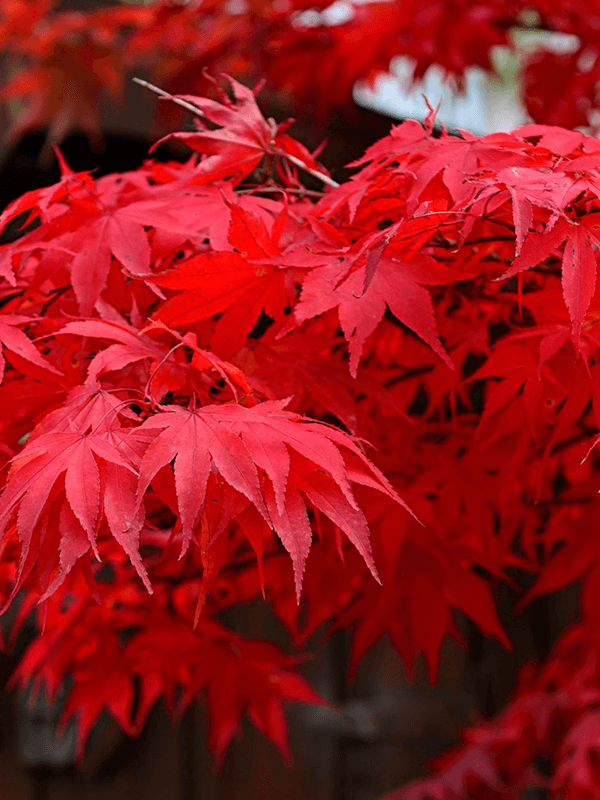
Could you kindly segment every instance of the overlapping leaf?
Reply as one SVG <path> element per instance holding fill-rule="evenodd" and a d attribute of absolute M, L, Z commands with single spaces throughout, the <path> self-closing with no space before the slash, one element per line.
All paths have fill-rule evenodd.
<path fill-rule="evenodd" d="M 295 310 L 295 316 L 299 323 L 337 307 L 341 326 L 350 346 L 350 371 L 355 375 L 365 341 L 375 330 L 388 308 L 396 318 L 423 339 L 449 365 L 453 365 L 441 342 L 437 332 L 431 296 L 423 284 L 438 284 L 457 280 L 457 274 L 441 268 L 428 258 L 401 261 L 382 258 L 372 276 L 367 274 L 368 264 L 360 267 L 341 282 L 335 281 L 340 271 L 337 265 L 314 269 L 304 281 L 300 302 Z"/>
<path fill-rule="evenodd" d="M 172 99 L 182 101 L 189 110 L 194 110 L 196 127 L 200 130 L 193 132 L 182 132 L 171 134 L 157 142 L 153 147 L 172 139 L 182 141 L 196 151 L 206 155 L 197 172 L 207 181 L 228 177 L 239 181 L 254 171 L 266 157 L 272 157 L 298 165 L 327 176 L 324 170 L 301 144 L 287 135 L 285 131 L 289 124 L 276 125 L 273 119 L 265 120 L 258 107 L 254 93 L 235 79 L 228 77 L 236 102 L 231 101 L 225 92 L 218 90 L 219 100 L 187 95 L 176 95 Z M 286 172 L 280 171 L 284 177 Z"/>
<path fill-rule="evenodd" d="M 40 434 L 30 442 L 13 462 L 7 484 L 0 499 L 0 532 L 5 534 L 9 525 L 14 525 L 21 545 L 19 574 L 13 593 L 17 591 L 38 558 L 35 549 L 43 544 L 50 505 L 63 515 L 57 522 L 59 541 L 73 540 L 69 546 L 75 548 L 78 557 L 91 549 L 99 557 L 96 542 L 102 520 L 106 520 L 112 534 L 129 556 L 150 591 L 150 586 L 137 551 L 139 536 L 143 520 L 134 502 L 137 483 L 137 470 L 131 459 L 131 451 L 124 446 L 124 432 L 114 423 L 110 430 L 85 431 L 73 430 Z M 70 556 L 64 557 L 64 548 L 61 557 L 61 579 L 77 559 Z"/>
<path fill-rule="evenodd" d="M 376 569 L 371 557 L 367 525 L 354 497 L 346 472 L 342 447 L 357 458 L 362 470 L 353 475 L 353 481 L 366 483 L 399 500 L 383 476 L 367 460 L 353 439 L 332 428 L 304 419 L 285 410 L 285 403 L 270 401 L 251 408 L 236 405 L 208 406 L 194 411 L 179 407 L 168 407 L 146 420 L 139 429 L 139 435 L 151 433 L 154 437 L 146 449 L 140 467 L 139 499 L 161 469 L 172 463 L 179 516 L 183 531 L 183 550 L 187 549 L 205 504 L 208 483 L 211 472 L 217 473 L 229 488 L 255 507 L 266 523 L 276 531 L 292 558 L 296 579 L 296 591 L 299 596 L 304 565 L 311 545 L 312 533 L 307 512 L 307 501 L 332 520 L 353 543 L 376 576 Z M 229 520 L 225 517 L 218 526 L 222 530 Z"/>
<path fill-rule="evenodd" d="M 230 204 L 231 220 L 229 228 L 228 241 L 232 251 L 213 251 L 195 256 L 172 270 L 149 279 L 163 288 L 179 290 L 177 294 L 162 305 L 157 315 L 158 319 L 168 325 L 188 326 L 217 314 L 222 315 L 216 329 L 213 344 L 217 351 L 229 354 L 238 350 L 252 330 L 262 312 L 281 322 L 292 293 L 286 271 L 278 266 L 276 257 L 287 220 L 287 209 L 283 209 L 269 232 L 260 216 L 244 210 L 239 204 Z"/>

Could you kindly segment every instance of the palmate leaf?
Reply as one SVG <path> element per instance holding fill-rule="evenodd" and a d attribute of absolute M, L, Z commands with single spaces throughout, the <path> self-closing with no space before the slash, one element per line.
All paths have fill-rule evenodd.
<path fill-rule="evenodd" d="M 49 229 L 50 233 L 60 245 L 76 253 L 69 265 L 72 284 L 82 315 L 89 315 L 107 283 L 110 273 L 112 257 L 116 258 L 127 272 L 136 276 L 152 275 L 150 268 L 152 254 L 147 232 L 148 227 L 168 231 L 172 247 L 176 247 L 198 235 L 195 220 L 188 214 L 189 204 L 176 218 L 173 212 L 171 199 L 152 199 L 128 202 L 126 195 L 112 203 L 99 192 L 92 202 L 71 202 L 71 208 L 57 219 Z M 202 199 L 195 204 L 202 209 Z"/>
<path fill-rule="evenodd" d="M 599 223 L 593 218 L 576 221 L 561 219 L 551 228 L 539 233 L 530 233 L 525 240 L 522 250 L 507 272 L 505 277 L 510 277 L 537 266 L 556 253 L 561 244 L 565 243 L 562 259 L 562 284 L 564 300 L 572 322 L 572 334 L 575 345 L 579 346 L 582 326 L 594 294 L 596 283 L 597 264 L 596 251 L 600 243 L 598 231 Z"/>
<path fill-rule="evenodd" d="M 188 548 L 206 502 L 207 487 L 211 473 L 216 473 L 225 484 L 229 493 L 239 494 L 255 507 L 268 526 L 276 531 L 293 561 L 297 594 L 299 598 L 304 565 L 311 545 L 312 535 L 307 513 L 307 502 L 332 520 L 346 535 L 360 552 L 372 573 L 377 575 L 370 549 L 367 523 L 353 495 L 343 456 L 344 451 L 361 466 L 352 473 L 354 482 L 364 483 L 402 502 L 385 478 L 366 458 L 353 438 L 323 424 L 306 419 L 285 410 L 286 401 L 268 401 L 251 408 L 234 405 L 214 405 L 192 410 L 177 406 L 165 407 L 142 424 L 135 434 L 142 436 L 153 435 L 141 461 L 138 502 L 161 469 L 172 463 L 179 516 L 183 532 L 183 553 Z M 224 518 L 218 528 L 222 530 L 228 520 Z M 231 504 L 238 514 L 239 505 Z"/>
<path fill-rule="evenodd" d="M 457 274 L 436 264 L 433 260 L 426 257 L 419 257 L 413 260 L 401 260 L 381 259 L 369 275 L 368 255 L 367 262 L 336 286 L 335 279 L 339 271 L 339 264 L 313 269 L 304 282 L 300 301 L 295 310 L 295 318 L 298 324 L 321 314 L 330 309 L 337 308 L 341 326 L 349 343 L 351 373 L 355 377 L 365 341 L 375 330 L 382 319 L 388 306 L 395 317 L 413 331 L 424 341 L 452 368 L 453 363 L 439 340 L 431 296 L 423 284 L 433 285 L 451 282 L 457 279 Z"/>
<path fill-rule="evenodd" d="M 293 302 L 288 272 L 277 263 L 280 250 L 280 242 L 288 219 L 287 206 L 283 206 L 281 211 L 269 230 L 260 216 L 245 209 L 239 204 L 227 202 L 230 218 L 227 246 L 232 250 L 212 251 L 194 256 L 174 269 L 149 278 L 148 282 L 178 292 L 161 305 L 155 317 L 164 324 L 181 327 L 191 325 L 217 314 L 222 315 L 216 326 L 212 342 L 213 349 L 228 354 L 236 352 L 246 340 L 263 311 L 280 324 L 285 320 L 284 309 Z"/>
<path fill-rule="evenodd" d="M 127 274 L 138 277 L 152 276 L 151 266 L 156 256 L 147 231 L 153 228 L 153 240 L 159 253 L 165 248 L 169 251 L 202 238 L 204 230 L 213 236 L 222 226 L 206 221 L 229 213 L 220 193 L 204 190 L 193 196 L 178 197 L 177 214 L 173 209 L 173 197 L 152 185 L 133 192 L 101 179 L 95 183 L 90 176 L 78 182 L 65 173 L 60 190 L 54 187 L 54 193 L 31 193 L 27 202 L 19 203 L 0 217 L 0 223 L 8 223 L 23 206 L 28 206 L 32 219 L 37 217 L 42 221 L 40 226 L 24 234 L 18 241 L 0 246 L 0 274 L 13 284 L 25 268 L 29 258 L 35 251 L 42 254 L 38 267 L 39 275 L 48 269 L 53 276 L 58 265 L 66 267 L 81 314 L 87 315 L 91 313 L 110 280 L 113 264 L 118 262 Z"/>
<path fill-rule="evenodd" d="M 224 76 L 230 85 L 235 102 L 214 82 L 220 100 L 188 95 L 172 95 L 152 87 L 164 98 L 173 100 L 194 113 L 197 132 L 178 132 L 165 136 L 154 145 L 152 149 L 169 140 L 178 140 L 204 155 L 198 170 L 198 179 L 208 182 L 227 177 L 237 182 L 252 173 L 267 156 L 289 161 L 305 169 L 331 185 L 335 185 L 307 149 L 285 133 L 291 121 L 277 125 L 272 118 L 265 119 L 257 105 L 255 92 L 228 76 Z M 286 178 L 291 177 L 288 168 Z"/>
<path fill-rule="evenodd" d="M 106 519 L 112 534 L 125 550 L 149 591 L 151 587 L 137 550 L 142 521 L 133 501 L 137 482 L 137 470 L 122 446 L 124 431 L 114 424 L 112 430 L 96 430 L 89 433 L 71 430 L 41 434 L 32 440 L 13 461 L 7 483 L 0 499 L 0 533 L 5 534 L 13 522 L 21 545 L 19 572 L 11 598 L 16 594 L 37 560 L 40 573 L 48 579 L 57 565 L 58 553 L 46 563 L 40 565 L 36 548 L 43 545 L 45 530 L 55 510 L 59 509 L 59 519 L 51 521 L 57 525 L 61 545 L 59 578 L 63 579 L 78 557 L 91 549 L 99 557 L 96 543 L 102 519 Z M 55 580 L 50 586 L 57 588 Z"/>

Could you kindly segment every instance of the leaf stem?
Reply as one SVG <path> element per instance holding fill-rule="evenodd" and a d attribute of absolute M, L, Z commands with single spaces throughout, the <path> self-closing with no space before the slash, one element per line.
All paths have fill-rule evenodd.
<path fill-rule="evenodd" d="M 197 116 L 202 117 L 203 115 L 201 111 L 195 106 L 175 96 L 144 80 L 137 77 L 133 77 L 132 80 L 141 86 L 149 89 L 157 94 L 164 99 L 168 99 Z"/>
<path fill-rule="evenodd" d="M 310 174 L 332 188 L 338 188 L 340 184 L 325 174 L 313 169 L 296 157 L 288 153 L 281 151 L 278 154 L 288 159 L 289 161 Z"/>
<path fill-rule="evenodd" d="M 256 193 L 280 193 L 293 195 L 301 197 L 312 197 L 319 199 L 323 197 L 324 193 L 320 191 L 303 188 L 296 188 L 281 186 L 262 186 L 258 185 L 254 187 L 238 190 L 237 189 L 236 194 L 241 195 Z"/>

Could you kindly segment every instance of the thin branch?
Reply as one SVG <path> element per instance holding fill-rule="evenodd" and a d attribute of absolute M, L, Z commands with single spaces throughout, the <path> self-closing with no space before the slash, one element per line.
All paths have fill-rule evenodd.
<path fill-rule="evenodd" d="M 470 240 L 465 241 L 463 246 L 468 246 L 481 244 L 485 243 L 508 242 L 512 242 L 516 241 L 516 236 L 500 236 L 491 236 L 481 237 Z"/>
<path fill-rule="evenodd" d="M 497 236 L 489 236 L 481 237 L 465 241 L 462 246 L 466 247 L 485 243 L 508 242 L 512 242 L 516 241 L 516 236 L 507 236 L 499 235 Z M 445 240 L 444 241 L 427 243 L 426 247 L 434 247 L 447 250 L 456 250 L 459 243 Z"/>
<path fill-rule="evenodd" d="M 485 221 L 499 225 L 506 228 L 514 233 L 514 227 L 509 223 L 503 220 L 488 216 L 484 214 L 479 218 Z"/>
<path fill-rule="evenodd" d="M 430 364 L 425 366 L 406 370 L 403 374 L 394 376 L 383 383 L 383 388 L 388 389 L 400 383 L 414 378 L 427 373 L 432 372 L 434 367 Z"/>
<path fill-rule="evenodd" d="M 282 193 L 294 195 L 301 197 L 313 197 L 320 200 L 324 195 L 324 192 L 303 188 L 293 188 L 281 186 L 259 186 L 243 189 L 236 192 L 239 195 L 258 193 Z"/>
<path fill-rule="evenodd" d="M 338 188 L 340 184 L 325 174 L 311 168 L 299 159 L 288 153 L 282 151 L 277 153 L 285 157 L 291 162 L 311 175 L 332 188 Z"/>
<path fill-rule="evenodd" d="M 45 316 L 50 306 L 69 290 L 72 286 L 69 284 L 59 287 L 50 291 L 51 298 L 50 296 L 41 307 L 40 312 L 40 316 Z"/>
<path fill-rule="evenodd" d="M 164 99 L 168 99 L 190 112 L 196 116 L 203 117 L 201 110 L 195 106 L 167 92 L 144 80 L 133 76 L 132 80 L 141 86 L 149 89 L 157 94 Z"/>

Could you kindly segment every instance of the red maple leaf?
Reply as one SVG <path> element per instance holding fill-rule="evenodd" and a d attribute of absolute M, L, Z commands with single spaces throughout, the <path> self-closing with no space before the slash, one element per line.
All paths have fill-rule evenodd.
<path fill-rule="evenodd" d="M 170 134 L 157 142 L 152 149 L 169 140 L 179 140 L 198 152 L 206 154 L 198 169 L 198 177 L 205 181 L 212 181 L 223 178 L 232 178 L 237 182 L 249 175 L 267 158 L 274 158 L 278 171 L 278 175 L 286 181 L 296 182 L 288 165 L 292 164 L 318 176 L 324 182 L 335 185 L 324 169 L 300 143 L 285 134 L 291 120 L 278 125 L 270 118 L 266 120 L 258 107 L 254 92 L 228 76 L 224 76 L 231 86 L 236 102 L 230 100 L 226 93 L 214 83 L 219 100 L 187 95 L 172 95 L 158 90 L 162 97 L 178 102 L 194 114 L 197 132 L 181 132 Z"/>
<path fill-rule="evenodd" d="M 36 549 L 44 542 L 46 521 L 50 506 L 61 515 L 56 521 L 59 541 L 68 540 L 67 546 L 76 550 L 78 557 L 91 549 L 99 559 L 96 541 L 102 520 L 106 519 L 111 532 L 127 553 L 150 592 L 151 588 L 137 551 L 137 544 L 143 520 L 135 503 L 138 472 L 131 458 L 131 450 L 125 448 L 123 434 L 127 433 L 114 423 L 108 430 L 98 429 L 89 432 L 84 429 L 44 433 L 31 440 L 13 461 L 8 480 L 0 499 L 0 531 L 4 534 L 13 519 L 21 547 L 19 572 L 13 592 L 14 596 L 37 561 Z M 62 580 L 77 558 L 69 556 L 61 559 L 63 570 L 58 576 Z M 50 566 L 44 565 L 47 581 L 51 576 L 56 554 L 50 556 Z"/>
<path fill-rule="evenodd" d="M 314 269 L 304 280 L 300 301 L 294 310 L 295 318 L 299 323 L 322 314 L 330 309 L 337 308 L 341 325 L 350 346 L 350 370 L 355 377 L 362 350 L 368 336 L 373 333 L 388 308 L 396 318 L 419 336 L 451 367 L 452 362 L 441 343 L 437 332 L 431 296 L 422 284 L 439 284 L 456 280 L 456 274 L 442 268 L 426 256 L 403 260 L 382 258 L 380 253 L 376 270 L 368 274 L 369 261 L 339 282 L 340 267 L 337 261 L 334 265 Z"/>
<path fill-rule="evenodd" d="M 574 221 L 566 219 L 559 219 L 554 226 L 539 233 L 530 233 L 525 240 L 522 251 L 505 274 L 507 278 L 536 266 L 555 255 L 561 244 L 565 243 L 562 259 L 562 278 L 563 296 L 571 318 L 574 344 L 579 347 L 581 328 L 595 291 L 597 266 L 595 247 L 600 246 L 600 237 L 597 232 L 598 224 L 593 218 Z"/>
<path fill-rule="evenodd" d="M 285 270 L 277 264 L 281 238 L 287 222 L 287 210 L 285 206 L 269 231 L 258 215 L 245 210 L 238 204 L 228 203 L 231 215 L 228 238 L 232 251 L 213 251 L 195 256 L 179 265 L 175 270 L 162 273 L 148 280 L 167 289 L 182 290 L 161 305 L 156 317 L 167 325 L 188 326 L 218 314 L 222 315 L 216 327 L 211 347 L 227 355 L 237 352 L 263 312 L 281 324 L 284 318 L 284 310 L 292 301 L 294 286 Z"/>
<path fill-rule="evenodd" d="M 307 512 L 307 501 L 318 509 L 344 532 L 362 555 L 373 574 L 377 574 L 371 555 L 366 522 L 355 500 L 346 471 L 342 448 L 354 456 L 359 466 L 352 473 L 352 481 L 371 486 L 401 502 L 385 478 L 367 460 L 352 438 L 335 429 L 300 417 L 285 410 L 285 401 L 268 401 L 252 408 L 235 405 L 207 406 L 195 411 L 176 406 L 166 407 L 143 423 L 135 435 L 155 434 L 148 444 L 140 466 L 139 499 L 162 468 L 172 463 L 179 516 L 183 531 L 182 551 L 187 549 L 207 499 L 207 488 L 211 473 L 216 473 L 224 482 L 230 495 L 244 497 L 241 507 L 231 502 L 229 514 L 236 515 L 249 503 L 255 507 L 268 526 L 275 530 L 291 556 L 295 570 L 296 592 L 299 597 L 304 566 L 311 545 L 312 533 Z M 230 520 L 226 501 L 217 532 L 222 531 Z"/>
<path fill-rule="evenodd" d="M 31 323 L 31 319 L 23 315 L 3 314 L 0 318 L 0 344 L 10 352 L 19 356 L 26 362 L 42 370 L 48 371 L 58 375 L 62 373 L 44 358 L 28 336 L 16 326 Z M 4 355 L 0 349 L 0 384 L 4 376 L 5 364 Z"/>

